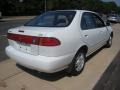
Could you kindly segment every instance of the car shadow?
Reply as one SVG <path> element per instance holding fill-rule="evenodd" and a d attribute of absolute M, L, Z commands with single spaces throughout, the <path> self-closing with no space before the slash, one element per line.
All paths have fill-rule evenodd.
<path fill-rule="evenodd" d="M 53 82 L 65 77 L 73 77 L 73 75 L 67 73 L 66 70 L 60 71 L 61 72 L 52 73 L 48 74 L 50 73 L 46 73 L 40 72 L 35 70 L 29 69 L 19 64 L 16 64 L 17 67 L 30 74 L 31 75 L 32 75 L 41 79 Z M 88 62 L 91 58 L 92 60 L 93 55 L 94 56 L 101 51 L 104 47 L 101 48 L 94 53 L 88 57 L 87 56 L 87 60 Z M 84 71 L 84 70 L 83 69 L 83 71 Z"/>
<path fill-rule="evenodd" d="M 68 76 L 66 71 L 64 70 L 59 72 L 53 73 L 46 73 L 40 72 L 35 70 L 29 69 L 19 64 L 16 64 L 17 67 L 30 74 L 41 79 L 49 81 L 56 81 L 64 77 Z"/>
<path fill-rule="evenodd" d="M 101 51 L 107 47 L 104 46 L 102 47 L 96 51 L 86 58 L 86 62 L 88 62 L 90 60 Z"/>

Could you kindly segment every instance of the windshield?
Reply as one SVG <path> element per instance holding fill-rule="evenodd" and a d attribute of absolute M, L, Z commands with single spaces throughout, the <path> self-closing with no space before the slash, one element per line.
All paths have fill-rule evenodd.
<path fill-rule="evenodd" d="M 39 16 L 38 16 L 35 18 L 26 23 L 25 26 L 31 26 L 46 27 L 65 27 L 69 25 L 72 21 L 74 17 L 76 12 L 74 11 L 50 11 L 48 12 L 47 12 Z"/>

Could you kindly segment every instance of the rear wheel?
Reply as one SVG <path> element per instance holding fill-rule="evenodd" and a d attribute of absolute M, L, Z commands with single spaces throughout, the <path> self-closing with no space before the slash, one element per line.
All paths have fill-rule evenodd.
<path fill-rule="evenodd" d="M 68 69 L 68 73 L 72 75 L 77 75 L 81 73 L 84 68 L 85 64 L 85 53 L 81 52 L 79 52 L 74 58 L 72 63 L 71 64 Z"/>

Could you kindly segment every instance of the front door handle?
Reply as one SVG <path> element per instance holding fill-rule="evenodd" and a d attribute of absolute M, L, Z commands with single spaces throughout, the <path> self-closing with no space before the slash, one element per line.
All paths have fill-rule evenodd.
<path fill-rule="evenodd" d="M 86 37 L 88 37 L 88 35 L 83 35 Z"/>

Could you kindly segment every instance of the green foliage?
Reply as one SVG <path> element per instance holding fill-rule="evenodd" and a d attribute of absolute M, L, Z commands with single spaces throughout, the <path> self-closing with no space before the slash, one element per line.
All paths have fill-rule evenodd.
<path fill-rule="evenodd" d="M 63 9 L 61 10 L 68 9 L 79 9 L 90 10 L 102 13 L 110 13 L 111 11 L 120 12 L 120 7 L 116 7 L 118 6 L 113 2 L 103 2 L 100 0 L 46 0 L 47 1 L 46 5 L 46 9 L 49 11 L 50 10 L 59 10 Z M 45 0 L 27 0 L 23 0 L 23 2 L 19 2 L 19 0 L 1 0 L 0 3 L 0 11 L 2 11 L 3 15 L 32 15 L 41 14 L 39 13 L 44 12 L 45 6 Z"/>
<path fill-rule="evenodd" d="M 117 7 L 117 5 L 113 2 L 107 2 L 109 3 L 105 3 L 103 4 L 104 10 L 104 12 L 109 13 L 112 11 L 118 12 L 119 7 Z"/>

